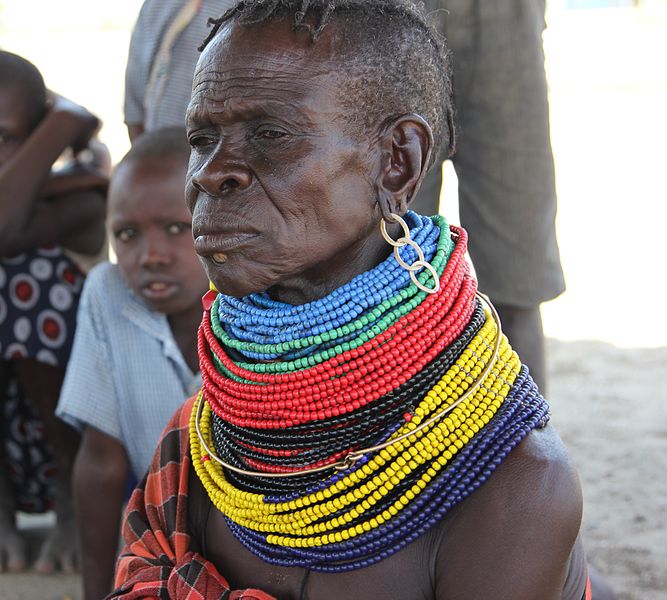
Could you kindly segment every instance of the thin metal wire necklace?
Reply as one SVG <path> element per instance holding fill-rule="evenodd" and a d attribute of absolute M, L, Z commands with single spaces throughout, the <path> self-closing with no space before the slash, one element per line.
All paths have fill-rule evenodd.
<path fill-rule="evenodd" d="M 191 416 L 190 443 L 194 468 L 215 507 L 222 511 L 233 534 L 251 551 L 270 564 L 302 567 L 326 573 L 366 567 L 400 550 L 438 522 L 452 508 L 486 481 L 500 462 L 532 429 L 546 425 L 549 408 L 502 333 L 495 308 L 478 293 L 465 258 L 467 236 L 462 229 L 448 227 L 442 218 L 427 219 L 408 212 L 403 238 L 420 241 L 419 252 L 407 243 L 400 260 L 415 270 L 406 272 L 394 255 L 363 277 L 373 301 L 363 298 L 361 282 L 353 280 L 348 290 L 294 312 L 263 299 L 231 301 L 221 295 L 205 316 L 198 336 L 203 386 Z M 228 349 L 249 356 L 279 355 L 283 360 L 267 363 L 231 360 Z M 237 315 L 233 327 L 219 322 L 232 311 Z M 387 273 L 404 278 L 399 286 L 388 284 Z"/>

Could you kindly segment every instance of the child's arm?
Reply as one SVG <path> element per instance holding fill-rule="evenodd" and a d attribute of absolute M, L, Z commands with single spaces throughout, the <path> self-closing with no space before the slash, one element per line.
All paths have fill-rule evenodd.
<path fill-rule="evenodd" d="M 17 151 L 15 155 L 0 167 L 0 255 L 16 254 L 16 248 L 27 244 L 25 240 L 30 239 L 31 247 L 50 242 L 57 241 L 74 230 L 86 229 L 91 223 L 91 209 L 96 219 L 99 215 L 99 207 L 89 207 L 85 204 L 90 197 L 81 195 L 66 203 L 41 203 L 42 189 L 46 186 L 53 164 L 66 148 L 71 147 L 75 154 L 84 149 L 99 125 L 99 120 L 85 109 L 62 98 L 56 98 L 52 109 Z"/>
<path fill-rule="evenodd" d="M 75 229 L 70 235 L 63 235 L 59 242 L 65 249 L 87 256 L 96 256 L 101 252 L 106 240 L 105 220 L 106 212 L 106 197 L 99 192 L 93 191 L 84 194 L 78 198 L 67 198 L 68 202 L 87 202 L 86 208 L 90 215 L 90 224 L 83 229 L 79 228 Z"/>
<path fill-rule="evenodd" d="M 105 240 L 105 222 L 107 177 L 96 168 L 86 163 L 73 162 L 69 167 L 60 170 L 51 175 L 46 184 L 40 191 L 41 198 L 35 205 L 29 227 L 12 241 L 5 240 L 2 246 L 6 255 L 17 254 L 50 243 L 57 243 L 70 250 L 87 255 L 95 255 L 100 252 Z M 58 238 L 54 237 L 54 232 L 59 232 Z"/>
<path fill-rule="evenodd" d="M 130 470 L 126 450 L 118 440 L 90 426 L 85 429 L 75 465 L 73 483 L 78 527 L 81 542 L 82 568 L 85 599 L 96 599 L 106 597 L 112 588 L 115 560 L 117 555 L 122 504 Z"/>
<path fill-rule="evenodd" d="M 105 197 L 102 192 L 95 190 L 87 190 L 74 192 L 54 199 L 50 202 L 37 202 L 34 208 L 29 227 L 22 231 L 11 234 L 5 234 L 5 238 L 0 238 L 0 256 L 12 256 L 47 244 L 56 243 L 76 252 L 93 256 L 100 251 L 104 240 Z"/>

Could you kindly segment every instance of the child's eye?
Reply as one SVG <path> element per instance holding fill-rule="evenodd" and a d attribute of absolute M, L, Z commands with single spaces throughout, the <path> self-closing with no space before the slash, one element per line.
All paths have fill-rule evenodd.
<path fill-rule="evenodd" d="M 15 136 L 9 132 L 4 130 L 0 129 L 0 144 L 9 144 L 14 143 L 19 141 L 19 139 Z"/>
<path fill-rule="evenodd" d="M 127 242 L 134 238 L 137 234 L 137 230 L 133 228 L 124 228 L 113 232 L 116 239 L 122 242 Z"/>
<path fill-rule="evenodd" d="M 184 232 L 189 230 L 192 226 L 188 223 L 184 222 L 175 222 L 171 223 L 167 226 L 167 230 L 170 235 L 178 235 Z"/>

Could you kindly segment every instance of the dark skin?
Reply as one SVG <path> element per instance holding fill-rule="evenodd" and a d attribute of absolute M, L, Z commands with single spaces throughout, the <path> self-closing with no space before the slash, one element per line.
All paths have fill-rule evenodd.
<path fill-rule="evenodd" d="M 130 463 L 124 446 L 120 441 L 89 425 L 84 431 L 74 467 L 73 478 L 73 488 L 77 521 L 82 553 L 81 566 L 84 594 L 85 598 L 102 598 L 109 592 L 117 550 L 120 517 L 130 470 Z"/>
<path fill-rule="evenodd" d="M 201 317 L 201 294 L 209 285 L 193 250 L 191 216 L 183 204 L 183 185 L 187 167 L 185 155 L 147 158 L 121 167 L 114 176 L 110 190 L 108 221 L 109 233 L 121 272 L 134 293 L 144 301 L 150 309 L 167 315 L 170 327 L 187 363 L 193 371 L 198 371 L 198 359 L 193 333 Z"/>
<path fill-rule="evenodd" d="M 496 600 L 535 599 L 560 600 L 570 552 L 577 535 L 581 512 L 581 498 L 576 474 L 556 433 L 551 428 L 533 434 L 512 453 L 495 472 L 492 479 L 454 510 L 435 527 L 401 551 L 368 568 L 341 574 L 308 573 L 306 594 L 301 597 L 299 591 L 306 573 L 304 569 L 276 567 L 264 562 L 245 549 L 231 534 L 220 512 L 212 507 L 203 528 L 206 555 L 226 577 L 233 589 L 257 587 L 282 600 L 297 600 L 302 597 L 323 600 L 347 598 L 424 600 L 492 598 Z M 207 502 L 206 492 L 197 481 L 191 493 L 191 502 Z"/>
<path fill-rule="evenodd" d="M 288 23 L 277 21 L 247 29 L 228 23 L 204 52 L 197 67 L 187 122 L 192 151 L 185 196 L 192 213 L 195 245 L 209 276 L 221 292 L 237 296 L 265 290 L 274 298 L 296 304 L 319 298 L 382 261 L 391 251 L 379 233 L 378 222 L 392 213 L 404 214 L 425 173 L 433 142 L 429 126 L 416 114 L 400 116 L 368 133 L 349 132 L 337 94 L 339 76 L 345 70 L 336 52 L 339 29 L 331 23 L 313 46 L 307 34 L 293 32 Z M 252 555 L 231 535 L 221 514 L 210 503 L 196 477 L 191 478 L 191 510 L 202 517 L 191 532 L 204 553 L 235 588 L 257 587 L 281 599 L 315 598 L 319 600 L 349 598 L 557 600 L 561 598 L 571 551 L 578 537 L 582 502 L 577 476 L 556 433 L 550 427 L 532 432 L 509 456 L 483 486 L 416 542 L 374 566 L 338 575 L 307 573 L 302 569 L 273 567 Z"/>
<path fill-rule="evenodd" d="M 183 187 L 187 160 L 185 156 L 141 158 L 119 167 L 112 179 L 109 194 L 109 234 L 121 273 L 134 293 L 153 310 L 166 314 L 176 342 L 193 372 L 198 370 L 195 332 L 201 316 L 201 294 L 207 287 L 207 281 L 192 248 L 190 216 L 183 203 Z M 121 441 L 93 427 L 86 427 L 75 465 L 73 483 L 82 550 L 82 568 L 85 599 L 96 600 L 103 597 L 111 590 L 123 501 L 131 466 L 125 447 Z"/>
<path fill-rule="evenodd" d="M 79 166 L 54 176 L 51 171 L 54 163 L 63 152 L 69 149 L 75 155 L 86 148 L 99 125 L 99 120 L 85 109 L 63 98 L 56 97 L 51 108 L 36 127 L 25 108 L 26 102 L 21 89 L 14 85 L 0 86 L 0 256 L 8 257 L 48 244 L 55 243 L 86 254 L 96 254 L 104 243 L 104 214 L 106 178 L 93 164 Z M 36 560 L 35 567 L 38 572 L 49 573 L 60 567 L 67 572 L 76 571 L 78 561 L 73 510 L 70 491 L 71 470 L 78 443 L 78 434 L 53 415 L 65 370 L 30 359 L 12 360 L 13 372 L 24 392 L 37 406 L 45 426 L 45 434 L 54 449 L 58 472 L 56 483 L 56 502 L 57 526 L 47 538 Z M 19 571 L 27 566 L 26 545 L 16 530 L 14 521 L 15 503 L 3 471 L 0 483 L 0 570 Z M 8 363 L 0 371 L 0 389 L 5 390 L 9 376 Z"/>
<path fill-rule="evenodd" d="M 13 86 L 0 88 L 0 128 L 4 141 L 0 146 L 0 256 L 9 256 L 50 243 L 68 246 L 77 251 L 93 254 L 99 251 L 104 241 L 104 224 L 106 176 L 93 165 L 81 165 L 62 174 L 51 174 L 51 168 L 60 155 L 69 147 L 76 153 L 86 148 L 100 122 L 84 108 L 60 97 L 55 98 L 53 107 L 35 129 L 31 130 L 31 124 L 20 91 Z M 98 234 L 94 237 L 90 236 L 91 229 Z"/>

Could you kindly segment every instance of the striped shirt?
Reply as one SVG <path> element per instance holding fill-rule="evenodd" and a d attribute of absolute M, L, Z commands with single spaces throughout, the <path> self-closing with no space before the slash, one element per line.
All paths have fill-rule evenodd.
<path fill-rule="evenodd" d="M 236 4 L 235 0 L 201 0 L 201 5 L 196 15 L 175 39 L 170 49 L 169 67 L 156 74 L 156 81 L 148 88 L 149 79 L 163 39 L 170 26 L 188 0 L 145 0 L 132 34 L 126 71 L 124 112 L 126 124 L 142 124 L 146 130 L 175 125 L 184 126 L 185 112 L 190 99 L 193 73 L 199 56 L 198 48 L 209 33 L 207 22 L 209 17 L 217 18 Z"/>
<path fill-rule="evenodd" d="M 192 373 L 175 341 L 165 315 L 152 311 L 130 291 L 115 264 L 103 263 L 94 268 L 87 277 L 79 307 L 74 343 L 56 414 L 74 427 L 92 426 L 119 441 L 125 446 L 134 474 L 140 480 L 149 466 L 161 432 L 175 410 L 201 386 L 201 376 Z"/>

